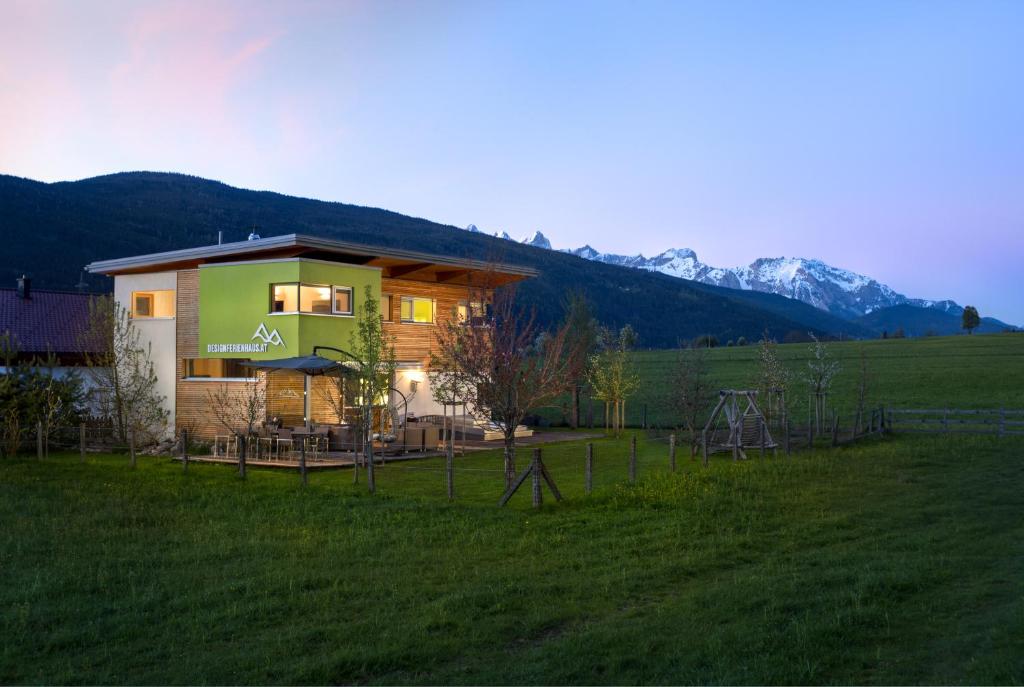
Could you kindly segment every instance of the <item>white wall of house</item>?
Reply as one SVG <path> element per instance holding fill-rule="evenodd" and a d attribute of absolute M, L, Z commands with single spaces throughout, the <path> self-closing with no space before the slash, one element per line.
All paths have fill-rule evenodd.
<path fill-rule="evenodd" d="M 132 320 L 140 334 L 141 344 L 151 346 L 151 356 L 158 380 L 157 391 L 164 399 L 164 406 L 169 414 L 168 434 L 173 434 L 176 388 L 176 317 L 136 318 Z M 143 291 L 177 291 L 177 273 L 172 271 L 132 275 L 119 275 L 115 277 L 114 292 L 115 299 L 130 312 L 132 307 L 132 293 Z"/>
<path fill-rule="evenodd" d="M 427 415 L 440 415 L 444 413 L 442 406 L 434 400 L 430 385 L 430 379 L 423 367 L 406 367 L 402 366 L 396 371 L 395 380 L 395 388 L 404 394 L 409 401 L 408 406 L 408 413 L 420 417 Z M 401 403 L 401 398 L 397 396 L 394 401 L 400 409 Z"/>

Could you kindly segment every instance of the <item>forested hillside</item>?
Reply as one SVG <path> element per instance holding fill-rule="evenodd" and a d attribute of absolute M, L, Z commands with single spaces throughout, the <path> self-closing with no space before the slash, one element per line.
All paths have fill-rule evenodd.
<path fill-rule="evenodd" d="M 574 256 L 524 245 L 380 209 L 233 188 L 218 182 L 177 174 L 138 172 L 49 184 L 8 176 L 0 176 L 0 236 L 6 251 L 0 266 L 0 283 L 11 285 L 18 274 L 29 273 L 39 288 L 74 288 L 80 281 L 82 268 L 91 261 L 216 243 L 217 231 L 224 231 L 225 241 L 243 240 L 255 224 L 262 236 L 302 233 L 390 247 L 400 247 L 449 255 L 497 260 L 539 268 L 542 277 L 521 284 L 521 297 L 546 323 L 558 318 L 567 293 L 575 289 L 585 293 L 603 324 L 616 327 L 629 323 L 640 333 L 642 347 L 672 347 L 679 341 L 710 332 L 721 339 L 758 337 L 765 329 L 780 339 L 795 331 L 850 337 L 870 334 L 865 328 L 785 297 L 737 291 L 695 283 L 660 274 L 588 261 Z M 110 290 L 105 278 L 86 276 L 86 283 L 92 290 Z"/>

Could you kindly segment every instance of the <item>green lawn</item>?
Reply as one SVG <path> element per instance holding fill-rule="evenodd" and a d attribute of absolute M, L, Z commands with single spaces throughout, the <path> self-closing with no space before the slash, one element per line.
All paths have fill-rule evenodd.
<path fill-rule="evenodd" d="M 856 407 L 855 392 L 859 375 L 861 349 L 867 355 L 870 371 L 869 402 L 907 408 L 997 408 L 1001 405 L 1011 408 L 1024 408 L 1024 334 L 994 334 L 985 335 L 876 340 L 829 343 L 830 351 L 842 366 L 833 388 L 832 405 L 846 417 L 852 417 Z M 627 423 L 640 426 L 646 404 L 649 425 L 674 426 L 676 421 L 671 412 L 668 400 L 673 378 L 673 366 L 679 354 L 675 351 L 638 351 L 633 356 L 642 382 L 640 389 L 627 403 Z M 708 353 L 711 378 L 718 388 L 756 388 L 758 372 L 758 345 L 711 349 Z M 778 347 L 779 354 L 791 375 L 789 398 L 795 421 L 806 417 L 807 392 L 803 378 L 811 352 L 807 344 L 785 344 Z M 561 421 L 562 411 L 555 409 L 542 413 L 551 421 Z M 603 420 L 603 408 L 594 403 L 594 419 L 599 425 Z"/>
<path fill-rule="evenodd" d="M 582 443 L 546 447 L 545 459 L 568 500 L 533 512 L 524 493 L 507 510 L 494 507 L 501 487 L 497 452 L 460 461 L 455 505 L 445 502 L 438 460 L 381 469 L 379 494 L 370 497 L 348 472 L 315 473 L 304 491 L 295 475 L 253 470 L 245 483 L 225 466 L 193 465 L 188 474 L 166 459 L 144 458 L 133 472 L 123 456 L 90 456 L 83 466 L 74 455 L 0 461 L 1 683 L 14 683 L 798 683 L 1022 683 L 1024 677 L 1024 441 L 1007 438 L 887 437 L 844 448 L 736 463 L 719 458 L 707 469 L 683 459 L 678 473 L 668 474 L 664 443 L 641 441 L 641 482 L 624 485 L 626 440 L 596 442 L 598 490 L 589 497 L 582 494 Z"/>

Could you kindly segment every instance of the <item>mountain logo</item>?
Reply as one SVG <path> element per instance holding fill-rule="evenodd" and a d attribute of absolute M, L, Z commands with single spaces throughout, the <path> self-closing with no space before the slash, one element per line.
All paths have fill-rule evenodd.
<path fill-rule="evenodd" d="M 251 338 L 252 341 L 258 339 L 265 344 L 279 346 L 283 346 L 285 345 L 277 329 L 268 332 L 268 330 L 265 323 L 261 323 Z"/>

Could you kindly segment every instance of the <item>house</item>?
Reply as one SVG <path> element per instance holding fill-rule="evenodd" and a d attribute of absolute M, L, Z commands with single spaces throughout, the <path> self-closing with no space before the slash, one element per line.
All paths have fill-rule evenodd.
<path fill-rule="evenodd" d="M 0 335 L 7 334 L 12 338 L 17 350 L 17 360 L 28 363 L 34 359 L 47 359 L 51 354 L 56 357 L 62 374 L 85 363 L 86 354 L 96 352 L 87 350 L 85 334 L 88 328 L 91 294 L 76 292 L 33 289 L 31 279 L 25 276 L 18 278 L 16 288 L 0 288 Z"/>
<path fill-rule="evenodd" d="M 96 262 L 86 269 L 114 277 L 114 296 L 128 311 L 150 350 L 173 427 L 209 437 L 219 431 L 211 409 L 211 382 L 237 389 L 253 382 L 254 372 L 240 363 L 311 355 L 317 345 L 347 349 L 368 288 L 379 301 L 386 334 L 394 337 L 399 370 L 393 384 L 408 416 L 440 415 L 444 409 L 434 401 L 427 372 L 438 324 L 452 317 L 468 316 L 470 286 L 486 278 L 489 286 L 499 286 L 536 275 L 532 269 L 291 234 Z M 266 416 L 280 418 L 286 424 L 343 422 L 326 398 L 331 386 L 323 377 L 309 379 L 299 372 L 275 371 L 267 376 Z"/>

